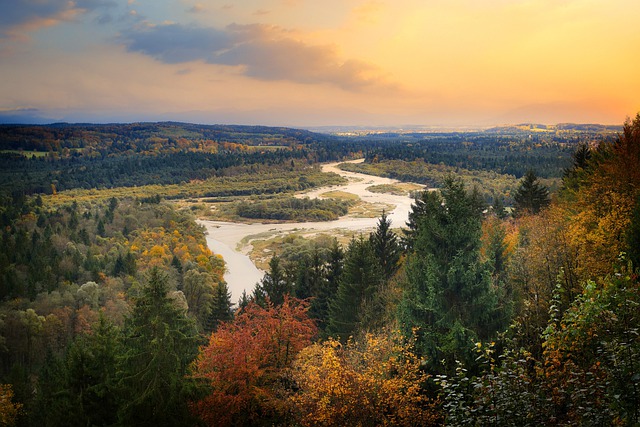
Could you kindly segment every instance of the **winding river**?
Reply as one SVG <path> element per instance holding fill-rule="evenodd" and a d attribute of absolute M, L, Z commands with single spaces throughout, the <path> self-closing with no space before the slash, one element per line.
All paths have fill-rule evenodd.
<path fill-rule="evenodd" d="M 224 277 L 229 287 L 233 302 L 237 302 L 243 292 L 251 293 L 256 283 L 262 279 L 264 273 L 255 266 L 248 255 L 251 249 L 251 240 L 285 234 L 293 231 L 309 233 L 324 232 L 337 229 L 356 230 L 365 232 L 375 228 L 379 218 L 355 218 L 347 215 L 334 221 L 269 224 L 256 223 L 246 224 L 205 220 L 197 221 L 206 228 L 208 247 L 215 253 L 222 255 L 226 263 L 227 271 Z M 348 184 L 318 188 L 302 194 L 311 198 L 318 197 L 329 191 L 341 191 L 358 195 L 364 202 L 394 205 L 395 209 L 388 214 L 394 228 L 405 226 L 413 200 L 408 195 L 402 196 L 383 193 L 373 193 L 365 189 L 373 185 L 398 183 L 397 180 L 343 171 L 336 167 L 339 163 L 323 164 L 323 171 L 336 173 L 348 179 Z M 352 162 L 363 162 L 362 158 Z"/>

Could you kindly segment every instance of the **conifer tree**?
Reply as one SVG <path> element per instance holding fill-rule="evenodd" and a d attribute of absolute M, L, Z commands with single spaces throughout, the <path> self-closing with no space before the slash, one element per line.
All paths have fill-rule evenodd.
<path fill-rule="evenodd" d="M 173 299 L 168 296 L 168 276 L 156 267 L 149 272 L 148 281 L 136 303 L 131 315 L 127 320 L 125 326 L 123 343 L 125 350 L 118 363 L 119 422 L 124 425 L 170 426 L 189 424 L 190 414 L 187 406 L 192 390 L 190 381 L 186 376 L 190 364 L 197 354 L 198 348 L 197 332 L 194 322 L 186 317 L 185 311 L 177 308 Z"/>
<path fill-rule="evenodd" d="M 211 309 L 207 324 L 207 331 L 215 331 L 220 323 L 232 320 L 233 318 L 231 295 L 227 284 L 224 281 L 217 284 Z M 246 293 L 242 294 L 246 296 Z"/>
<path fill-rule="evenodd" d="M 536 214 L 540 212 L 540 210 L 548 206 L 550 202 L 548 188 L 540 183 L 534 171 L 533 170 L 529 170 L 521 181 L 517 190 L 514 196 L 515 208 L 515 212 L 517 216 L 521 216 L 525 214 Z"/>
<path fill-rule="evenodd" d="M 346 339 L 356 332 L 361 323 L 361 317 L 363 305 L 371 300 L 383 279 L 383 275 L 370 242 L 361 237 L 351 241 L 345 254 L 344 269 L 336 294 L 330 303 L 328 333 L 342 339 Z"/>
<path fill-rule="evenodd" d="M 398 242 L 398 238 L 391 229 L 391 223 L 384 210 L 378 222 L 376 230 L 369 237 L 374 253 L 380 266 L 385 280 L 389 280 L 398 269 L 401 255 L 401 248 Z"/>
<path fill-rule="evenodd" d="M 422 199 L 424 203 L 420 214 L 415 216 L 417 226 L 415 242 L 407 261 L 407 281 L 398 312 L 400 322 L 406 336 L 412 336 L 415 330 L 417 348 L 425 355 L 436 370 L 441 369 L 440 360 L 447 360 L 451 369 L 454 360 L 463 360 L 471 357 L 470 347 L 474 339 L 491 337 L 497 326 L 493 324 L 496 298 L 492 290 L 489 270 L 479 261 L 482 212 L 481 205 L 475 193 L 467 194 L 462 180 L 449 177 L 445 180 L 441 193 L 431 192 Z"/>
<path fill-rule="evenodd" d="M 261 282 L 260 287 L 265 297 L 268 297 L 271 302 L 276 306 L 281 305 L 284 300 L 284 296 L 288 294 L 290 295 L 292 290 L 290 284 L 286 278 L 285 273 L 280 264 L 280 258 L 275 254 L 269 262 L 269 270 L 265 275 Z"/>

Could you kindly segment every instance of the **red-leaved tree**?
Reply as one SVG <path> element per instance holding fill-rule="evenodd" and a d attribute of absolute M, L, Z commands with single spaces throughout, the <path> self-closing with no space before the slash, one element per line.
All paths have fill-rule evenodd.
<path fill-rule="evenodd" d="M 310 344 L 317 328 L 307 313 L 310 305 L 305 301 L 286 297 L 281 307 L 269 303 L 265 309 L 256 304 L 250 304 L 231 322 L 223 324 L 212 334 L 208 345 L 202 348 L 194 367 L 194 376 L 204 380 L 210 387 L 210 392 L 206 397 L 192 404 L 192 410 L 208 425 L 224 426 L 229 425 L 251 425 L 286 416 L 285 373 L 299 351 Z"/>

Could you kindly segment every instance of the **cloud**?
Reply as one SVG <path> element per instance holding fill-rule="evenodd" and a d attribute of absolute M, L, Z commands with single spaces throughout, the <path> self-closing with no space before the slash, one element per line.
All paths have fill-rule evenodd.
<path fill-rule="evenodd" d="M 21 0 L 19 1 L 4 1 L 0 2 L 0 38 L 14 36 L 25 31 L 29 31 L 36 30 L 43 27 L 55 25 L 60 22 L 74 19 L 77 15 L 106 6 L 112 6 L 116 4 L 112 1 L 108 0 L 78 0 L 74 1 L 64 0 Z"/>
<path fill-rule="evenodd" d="M 241 68 L 246 76 L 262 80 L 284 80 L 306 84 L 329 83 L 347 90 L 358 90 L 367 86 L 383 84 L 382 79 L 376 75 L 377 69 L 371 65 L 361 61 L 350 59 L 342 60 L 333 46 L 321 45 L 310 45 L 294 38 L 292 33 L 277 27 L 256 24 L 250 25 L 231 25 L 222 30 L 211 28 L 202 28 L 177 24 L 165 24 L 132 29 L 122 34 L 122 40 L 129 51 L 142 53 L 162 62 L 172 64 L 196 61 L 203 61 L 210 64 L 237 66 Z"/>
<path fill-rule="evenodd" d="M 216 63 L 215 57 L 219 52 L 232 46 L 232 42 L 227 32 L 211 29 L 188 27 L 176 23 L 153 26 L 130 30 L 123 34 L 124 40 L 128 50 L 134 52 L 139 52 L 150 56 L 162 62 L 172 64 L 202 60 L 211 63 Z"/>
<path fill-rule="evenodd" d="M 196 4 L 191 7 L 192 8 L 187 9 L 187 12 L 195 14 L 197 14 L 205 12 L 208 9 L 201 3 L 196 3 Z"/>
<path fill-rule="evenodd" d="M 41 111 L 34 107 L 16 107 L 14 108 L 0 108 L 0 124 L 40 124 L 52 122 L 54 120 L 44 118 Z"/>

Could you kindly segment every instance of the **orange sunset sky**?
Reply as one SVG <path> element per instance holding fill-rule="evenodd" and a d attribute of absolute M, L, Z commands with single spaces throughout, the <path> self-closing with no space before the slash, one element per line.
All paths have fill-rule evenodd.
<path fill-rule="evenodd" d="M 0 0 L 0 122 L 122 122 L 171 120 L 204 123 L 264 124 L 300 127 L 330 125 L 356 126 L 463 125 L 481 126 L 525 122 L 554 123 L 567 122 L 619 124 L 640 110 L 640 0 L 249 0 L 75 0 Z"/>

